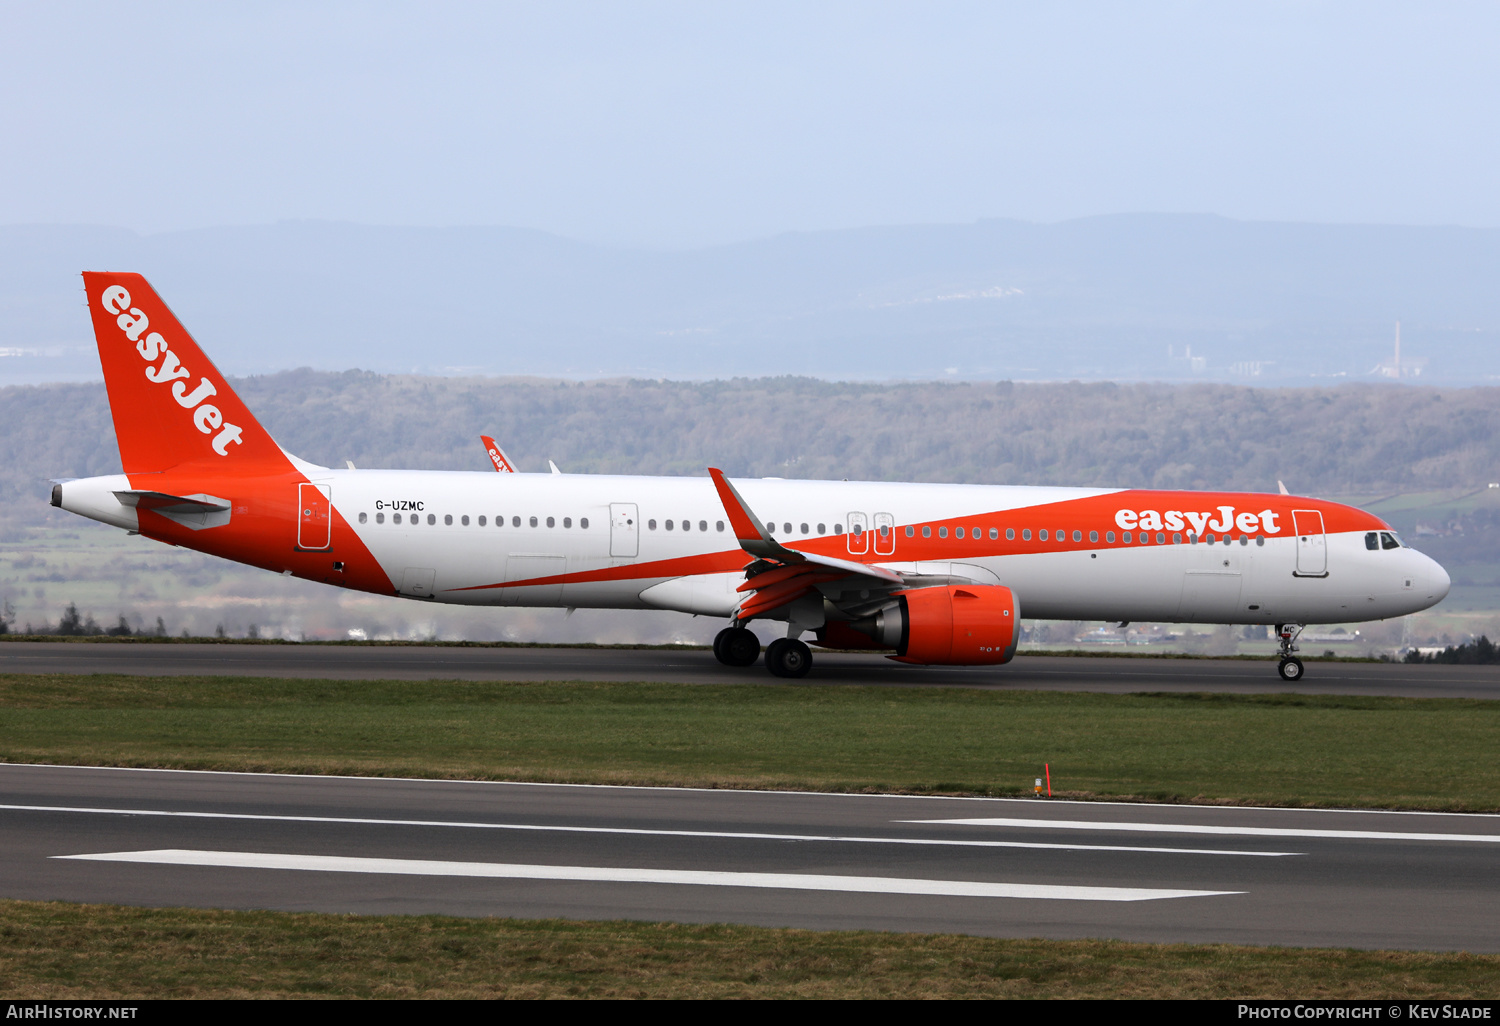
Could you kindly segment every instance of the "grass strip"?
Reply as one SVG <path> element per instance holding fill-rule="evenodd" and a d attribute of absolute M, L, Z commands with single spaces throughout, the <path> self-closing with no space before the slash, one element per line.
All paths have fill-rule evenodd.
<path fill-rule="evenodd" d="M 1285 695 L 1055 693 L 951 689 L 570 682 L 546 683 L 365 681 L 0 674 L 0 761 L 280 772 L 898 793 L 1027 795 L 1046 761 L 1059 796 L 1279 805 L 1494 811 L 1500 806 L 1500 703 L 1467 700 Z"/>
<path fill-rule="evenodd" d="M 962 936 L 792 930 L 743 926 L 315 914 L 140 908 L 0 900 L 0 988 L 11 1000 L 350 997 L 375 998 L 671 998 L 1170 998 L 1351 999 L 1486 998 L 1500 993 L 1500 955 L 999 939 Z"/>

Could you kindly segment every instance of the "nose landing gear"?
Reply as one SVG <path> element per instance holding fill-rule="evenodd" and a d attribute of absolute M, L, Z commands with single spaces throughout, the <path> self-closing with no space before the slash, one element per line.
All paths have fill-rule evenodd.
<path fill-rule="evenodd" d="M 1299 650 L 1295 642 L 1305 628 L 1302 624 L 1278 624 L 1276 629 L 1279 640 L 1279 657 L 1278 672 L 1282 679 L 1291 682 L 1300 680 L 1305 672 L 1302 661 L 1293 654 Z"/>

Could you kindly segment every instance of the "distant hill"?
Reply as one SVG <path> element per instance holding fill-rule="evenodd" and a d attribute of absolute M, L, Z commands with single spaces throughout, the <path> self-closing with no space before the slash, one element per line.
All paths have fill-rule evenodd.
<path fill-rule="evenodd" d="M 612 249 L 515 228 L 402 228 L 305 221 L 145 236 L 106 227 L 38 225 L 0 227 L 0 383 L 87 379 L 96 365 L 78 272 L 87 268 L 145 272 L 224 371 L 253 375 L 308 366 L 318 370 L 693 379 L 797 375 L 842 380 L 1209 380 L 1299 384 L 1365 379 L 1392 354 L 1395 321 L 1402 321 L 1404 367 L 1425 382 L 1460 385 L 1500 380 L 1500 229 L 1251 223 L 1209 216 L 1121 215 L 1043 225 L 1006 220 L 804 233 L 684 252 Z"/>
<path fill-rule="evenodd" d="M 494 434 L 523 470 L 544 471 L 550 458 L 568 472 L 702 475 L 711 463 L 740 476 L 1274 490 L 1279 478 L 1297 492 L 1335 496 L 1483 487 L 1500 476 L 1500 388 L 1443 389 L 1365 385 L 1312 389 L 1074 383 L 851 384 L 787 377 L 695 383 L 632 379 L 591 382 L 333 374 L 305 370 L 238 380 L 235 386 L 274 436 L 293 453 L 326 465 L 488 470 L 478 433 Z M 118 456 L 103 385 L 63 385 L 0 388 L 0 514 L 9 527 L 41 522 L 50 478 L 119 472 Z"/>

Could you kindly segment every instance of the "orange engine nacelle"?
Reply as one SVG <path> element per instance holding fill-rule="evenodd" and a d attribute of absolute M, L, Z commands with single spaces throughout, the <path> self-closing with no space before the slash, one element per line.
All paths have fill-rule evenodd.
<path fill-rule="evenodd" d="M 876 645 L 897 651 L 891 659 L 914 664 L 980 665 L 1006 663 L 1013 657 L 1019 637 L 1019 607 L 1013 592 L 1007 587 L 987 585 L 960 585 L 923 588 L 894 593 L 894 602 L 872 615 L 849 624 L 839 634 L 858 632 Z"/>

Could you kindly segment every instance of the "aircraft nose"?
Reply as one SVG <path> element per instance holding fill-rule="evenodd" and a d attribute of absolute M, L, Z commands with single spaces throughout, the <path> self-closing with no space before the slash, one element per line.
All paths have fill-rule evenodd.
<path fill-rule="evenodd" d="M 1429 557 L 1423 556 L 1426 562 L 1425 575 L 1429 588 L 1429 597 L 1432 604 L 1442 601 L 1449 593 L 1451 586 L 1451 578 L 1445 569 L 1434 560 Z"/>

